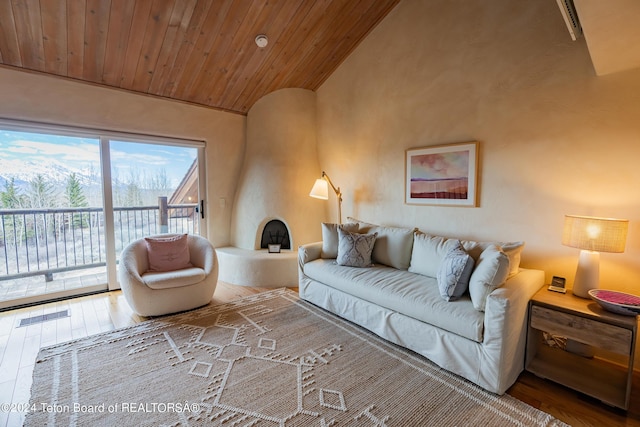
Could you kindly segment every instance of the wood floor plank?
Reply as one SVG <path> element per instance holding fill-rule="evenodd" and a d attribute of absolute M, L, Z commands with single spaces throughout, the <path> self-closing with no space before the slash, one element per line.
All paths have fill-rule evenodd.
<path fill-rule="evenodd" d="M 14 388 L 12 402 L 28 404 L 30 399 L 30 394 L 32 382 L 32 376 L 34 364 L 26 366 L 20 368 L 17 375 Z M 24 411 L 14 411 L 9 417 L 8 422 L 12 425 L 22 425 L 26 414 Z"/>
<path fill-rule="evenodd" d="M 5 351 L 1 362 L 0 363 L 0 383 L 12 380 L 14 380 L 19 369 L 22 351 L 26 333 L 26 328 L 14 328 L 7 343 L 7 347 Z"/>
<path fill-rule="evenodd" d="M 13 391 L 15 387 L 15 383 L 16 379 L 15 378 L 8 381 L 0 382 L 0 403 L 13 403 Z M 11 412 L 7 411 L 0 411 L 0 426 L 9 426 L 8 420 Z"/>

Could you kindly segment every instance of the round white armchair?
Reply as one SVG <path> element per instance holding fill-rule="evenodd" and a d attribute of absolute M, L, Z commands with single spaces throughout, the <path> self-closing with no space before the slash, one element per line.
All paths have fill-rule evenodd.
<path fill-rule="evenodd" d="M 118 273 L 121 288 L 127 302 L 136 313 L 142 316 L 156 316 L 188 310 L 208 304 L 211 300 L 217 284 L 218 274 L 218 263 L 215 250 L 211 243 L 205 238 L 197 235 L 187 235 L 189 267 L 166 271 L 154 271 L 150 266 L 147 242 L 145 238 L 139 239 L 131 243 L 122 251 Z M 155 236 L 155 238 L 168 238 L 172 235 Z"/>

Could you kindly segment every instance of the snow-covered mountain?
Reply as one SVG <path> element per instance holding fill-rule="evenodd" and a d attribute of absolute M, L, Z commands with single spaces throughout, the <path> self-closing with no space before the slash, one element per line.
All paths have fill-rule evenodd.
<path fill-rule="evenodd" d="M 54 159 L 38 162 L 27 160 L 24 161 L 8 160 L 0 158 L 0 189 L 4 189 L 5 183 L 14 177 L 17 186 L 21 187 L 25 186 L 39 174 L 45 177 L 46 181 L 51 183 L 56 186 L 66 184 L 69 174 L 74 173 L 82 185 L 88 186 L 100 184 L 98 175 L 93 174 L 88 170 L 82 170 L 70 167 Z"/>

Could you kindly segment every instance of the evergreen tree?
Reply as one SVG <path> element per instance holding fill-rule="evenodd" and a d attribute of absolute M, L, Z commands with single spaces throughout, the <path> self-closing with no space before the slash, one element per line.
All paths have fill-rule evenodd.
<path fill-rule="evenodd" d="M 75 173 L 71 173 L 68 177 L 66 185 L 66 189 L 65 193 L 67 201 L 69 207 L 87 207 L 88 203 L 86 198 L 81 187 L 80 181 L 78 179 Z"/>
<path fill-rule="evenodd" d="M 4 244 L 12 245 L 17 242 L 21 242 L 23 233 L 23 216 L 4 215 L 0 224 L 0 230 L 3 236 L 7 239 Z M 5 190 L 0 192 L 0 207 L 7 209 L 19 209 L 25 205 L 24 195 L 20 194 L 18 189 L 15 184 L 15 178 L 12 177 L 9 181 L 5 182 Z"/>
<path fill-rule="evenodd" d="M 142 193 L 139 187 L 136 183 L 129 183 L 126 187 L 126 192 L 124 198 L 124 206 L 132 207 L 137 206 L 141 206 L 143 201 L 142 198 Z"/>
<path fill-rule="evenodd" d="M 15 184 L 15 178 L 11 177 L 10 181 L 5 182 L 5 191 L 0 192 L 0 207 L 11 209 L 16 209 L 21 207 L 24 202 L 24 196 L 20 195 L 18 190 Z"/>
<path fill-rule="evenodd" d="M 69 207 L 87 207 L 88 203 L 82 189 L 79 181 L 75 173 L 71 173 L 68 177 L 65 192 L 66 199 Z M 77 213 L 72 215 L 74 226 L 85 227 L 88 225 L 88 213 Z"/>

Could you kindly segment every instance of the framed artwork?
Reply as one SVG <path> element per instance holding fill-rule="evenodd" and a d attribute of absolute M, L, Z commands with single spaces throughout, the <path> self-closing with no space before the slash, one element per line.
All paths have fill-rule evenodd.
<path fill-rule="evenodd" d="M 468 143 L 452 144 L 406 150 L 406 160 L 405 203 L 409 204 L 426 205 L 458 206 L 476 207 L 477 190 L 477 141 Z"/>

